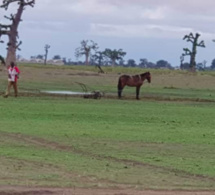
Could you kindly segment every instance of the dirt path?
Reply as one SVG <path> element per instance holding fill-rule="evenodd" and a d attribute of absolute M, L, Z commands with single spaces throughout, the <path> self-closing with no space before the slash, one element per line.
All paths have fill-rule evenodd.
<path fill-rule="evenodd" d="M 72 189 L 66 188 L 67 189 L 61 188 L 34 188 L 22 187 L 4 186 L 0 186 L 0 195 L 214 195 L 215 191 L 167 191 L 163 190 L 163 191 L 158 190 L 156 191 L 149 190 L 145 190 L 139 191 L 141 190 L 127 189 L 91 189 L 71 188 Z"/>

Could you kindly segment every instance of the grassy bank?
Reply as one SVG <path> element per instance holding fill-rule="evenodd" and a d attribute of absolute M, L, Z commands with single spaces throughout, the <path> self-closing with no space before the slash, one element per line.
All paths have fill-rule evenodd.
<path fill-rule="evenodd" d="M 111 67 L 103 67 L 105 74 L 98 74 L 98 70 L 93 66 L 85 67 L 87 66 L 62 66 L 58 67 L 49 65 L 46 66 L 42 65 L 37 65 L 30 64 L 26 65 L 19 65 L 21 72 L 19 83 L 19 91 L 23 93 L 39 93 L 45 90 L 63 90 L 83 92 L 85 89 L 83 89 L 82 84 L 86 86 L 86 90 L 89 92 L 96 90 L 103 92 L 109 97 L 113 97 L 116 98 L 117 90 L 117 84 L 119 76 L 123 74 L 138 74 L 143 72 L 150 71 L 152 75 L 152 84 L 145 82 L 141 89 L 140 94 L 141 99 L 148 98 L 158 100 L 178 100 L 211 101 L 215 101 L 215 85 L 214 80 L 215 76 L 215 72 L 202 72 L 192 73 L 184 71 L 174 70 L 161 70 L 133 68 Z M 0 71 L 0 91 L 3 95 L 7 84 L 7 75 L 5 71 Z M 126 87 L 123 92 L 123 96 L 126 98 L 135 98 L 135 88 Z"/>

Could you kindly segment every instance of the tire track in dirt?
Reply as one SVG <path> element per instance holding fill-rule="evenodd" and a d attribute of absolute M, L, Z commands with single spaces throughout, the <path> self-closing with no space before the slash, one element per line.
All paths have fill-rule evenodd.
<path fill-rule="evenodd" d="M 15 141 L 22 142 L 36 146 L 45 148 L 53 150 L 71 152 L 76 154 L 80 154 L 84 155 L 84 152 L 80 151 L 81 150 L 76 150 L 72 147 L 70 146 L 62 145 L 58 143 L 51 141 L 46 140 L 42 138 L 34 137 L 17 133 L 9 133 L 1 131 L 0 130 L 0 135 L 1 137 L 5 137 L 11 139 Z M 115 182 L 111 180 L 105 179 L 99 179 L 93 176 L 83 176 L 79 175 L 76 173 L 72 173 L 73 176 L 80 179 L 81 183 L 86 183 L 91 184 L 98 183 L 106 185 L 104 184 L 106 184 L 119 187 L 120 188 L 126 187 L 122 184 L 120 184 Z M 68 172 L 68 170 L 62 170 L 62 167 L 61 167 L 54 165 L 48 163 L 47 166 L 51 166 L 53 167 L 61 170 L 64 171 L 64 176 L 71 176 L 71 173 Z M 28 163 L 37 164 L 38 164 L 38 162 L 27 160 Z"/>
<path fill-rule="evenodd" d="M 50 188 L 36 187 L 38 188 L 19 186 L 1 186 L 0 193 L 2 195 L 53 195 L 104 195 L 154 195 L 214 195 L 215 191 L 186 191 L 172 190 L 174 191 L 168 190 L 145 190 L 125 189 L 119 189 L 107 188 L 103 189 L 87 188 Z"/>
<path fill-rule="evenodd" d="M 63 145 L 59 143 L 43 139 L 44 138 L 35 137 L 18 133 L 9 133 L 0 131 L 1 136 L 2 135 L 18 141 L 26 142 L 26 143 L 41 147 L 48 148 L 48 149 L 62 151 L 67 152 L 71 152 L 75 154 L 81 155 L 99 160 L 106 160 L 119 163 L 125 164 L 125 168 L 127 168 L 127 166 L 138 167 L 146 167 L 154 169 L 161 170 L 167 172 L 171 172 L 175 174 L 176 176 L 193 179 L 204 180 L 211 181 L 215 182 L 215 177 L 203 176 L 205 175 L 192 174 L 184 171 L 166 167 L 154 165 L 147 163 L 140 162 L 132 160 L 124 159 L 119 159 L 115 157 L 105 156 L 95 154 L 81 150 L 75 148 L 71 146 Z"/>

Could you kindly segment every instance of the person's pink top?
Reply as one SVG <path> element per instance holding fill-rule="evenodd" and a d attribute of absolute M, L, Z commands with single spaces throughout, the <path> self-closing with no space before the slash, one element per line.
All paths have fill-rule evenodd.
<path fill-rule="evenodd" d="M 20 72 L 20 71 L 17 66 L 14 66 L 12 69 L 11 65 L 8 69 L 9 79 L 9 81 L 16 82 L 17 82 L 18 76 L 18 75 Z"/>

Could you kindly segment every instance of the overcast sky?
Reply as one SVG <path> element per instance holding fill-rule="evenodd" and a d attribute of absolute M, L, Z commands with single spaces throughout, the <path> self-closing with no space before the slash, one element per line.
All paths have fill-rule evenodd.
<path fill-rule="evenodd" d="M 124 59 L 134 59 L 138 63 L 141 58 L 145 58 L 152 62 L 156 62 L 162 59 L 166 60 L 174 66 L 178 66 L 180 62 L 180 58 L 184 47 L 191 48 L 191 44 L 183 40 L 184 35 L 191 32 L 195 33 L 197 32 L 201 34 L 199 41 L 204 40 L 207 48 L 198 48 L 197 62 L 207 61 L 207 66 L 211 66 L 211 62 L 215 57 L 215 42 L 211 42 L 215 37 L 215 0 L 119 0 L 36 0 L 35 8 L 27 7 L 23 14 L 23 20 L 19 27 L 19 36 L 23 43 L 18 54 L 26 58 L 31 56 L 45 53 L 44 48 L 45 44 L 51 45 L 50 52 L 48 57 L 51 58 L 58 54 L 62 57 L 70 58 L 75 61 L 76 59 L 74 55 L 75 49 L 80 46 L 81 40 L 92 40 L 99 44 L 99 50 L 103 51 L 105 48 L 116 49 L 123 49 L 127 54 Z M 0 23 L 6 22 L 2 16 L 6 14 L 9 15 L 14 11 L 14 7 L 10 7 L 6 13 L 1 8 L 0 17 Z M 4 56 L 6 46 L 2 44 L 0 46 L 0 51 Z M 187 56 L 184 61 L 189 61 Z"/>

